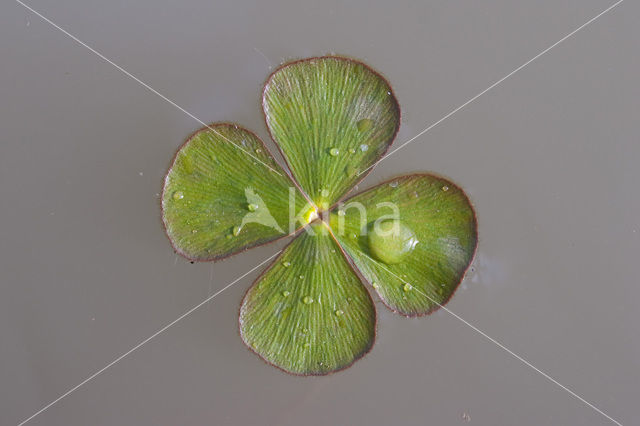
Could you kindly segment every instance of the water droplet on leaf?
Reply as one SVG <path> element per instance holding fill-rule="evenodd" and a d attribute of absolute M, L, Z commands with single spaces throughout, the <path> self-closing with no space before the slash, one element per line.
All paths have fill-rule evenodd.
<path fill-rule="evenodd" d="M 257 210 L 259 207 L 259 205 L 254 203 L 249 203 L 247 207 L 249 211 L 253 212 Z"/>
<path fill-rule="evenodd" d="M 353 165 L 349 164 L 345 167 L 345 174 L 350 177 L 355 175 L 357 173 L 357 169 Z"/>
<path fill-rule="evenodd" d="M 363 152 L 365 152 L 369 149 L 369 145 L 367 144 L 361 144 L 360 146 L 360 150 Z"/>
<path fill-rule="evenodd" d="M 232 230 L 233 237 L 234 236 L 238 236 L 241 230 L 241 227 L 239 226 L 234 226 Z"/>
<path fill-rule="evenodd" d="M 180 200 L 184 198 L 184 196 L 183 192 L 179 191 L 177 191 L 173 193 L 173 199 L 176 200 Z"/>
<path fill-rule="evenodd" d="M 407 283 L 405 283 L 403 287 L 403 291 L 407 292 L 412 290 L 413 288 L 413 286 L 411 284 Z"/>
<path fill-rule="evenodd" d="M 313 299 L 309 296 L 305 296 L 302 300 L 304 304 L 309 304 L 313 303 Z"/>
<path fill-rule="evenodd" d="M 281 264 L 285 267 L 289 267 L 291 264 L 290 262 L 286 261 Z"/>
<path fill-rule="evenodd" d="M 393 264 L 401 262 L 408 254 L 412 252 L 418 242 L 414 232 L 400 221 L 395 219 L 388 219 L 376 224 L 368 235 L 369 248 L 376 259 L 388 264 Z"/>
<path fill-rule="evenodd" d="M 331 148 L 329 152 L 331 156 L 338 156 L 340 152 L 339 149 L 334 147 L 335 148 Z"/>
<path fill-rule="evenodd" d="M 370 130 L 373 126 L 374 122 L 370 119 L 366 118 L 357 122 L 357 127 L 360 132 L 364 132 Z"/>
<path fill-rule="evenodd" d="M 286 290 L 282 292 L 282 294 L 284 297 L 288 297 L 291 293 L 288 291 Z"/>
<path fill-rule="evenodd" d="M 344 315 L 344 312 L 341 310 L 336 310 L 335 313 L 336 316 L 340 316 Z"/>

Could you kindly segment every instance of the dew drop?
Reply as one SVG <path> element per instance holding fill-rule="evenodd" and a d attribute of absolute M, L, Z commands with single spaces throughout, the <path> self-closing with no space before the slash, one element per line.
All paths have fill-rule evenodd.
<path fill-rule="evenodd" d="M 440 189 L 445 192 L 449 190 L 449 187 L 445 185 Z"/>
<path fill-rule="evenodd" d="M 403 291 L 407 292 L 412 290 L 413 288 L 413 286 L 411 284 L 407 283 L 405 283 L 403 287 Z"/>
<path fill-rule="evenodd" d="M 172 197 L 173 197 L 174 200 L 180 200 L 184 198 L 184 196 L 183 192 L 179 191 L 175 191 L 177 192 L 174 192 Z"/>
<path fill-rule="evenodd" d="M 259 207 L 259 205 L 254 203 L 250 203 L 249 205 L 248 203 L 247 209 L 252 212 L 256 211 Z"/>
<path fill-rule="evenodd" d="M 369 149 L 369 145 L 367 144 L 361 144 L 360 146 L 360 150 L 363 152 L 365 152 Z"/>
<path fill-rule="evenodd" d="M 305 296 L 302 300 L 304 304 L 309 304 L 313 303 L 313 299 L 309 296 Z"/>
<path fill-rule="evenodd" d="M 299 279 L 304 279 L 304 275 L 299 275 Z"/>
<path fill-rule="evenodd" d="M 330 195 L 330 191 L 327 189 L 322 189 L 321 192 L 321 196 L 326 197 L 328 197 Z"/>
<path fill-rule="evenodd" d="M 282 292 L 282 294 L 284 297 L 288 297 L 291 293 L 288 291 L 286 290 Z"/>
<path fill-rule="evenodd" d="M 412 252 L 418 242 L 414 232 L 400 221 L 395 219 L 388 219 L 381 222 L 377 222 L 368 235 L 368 240 L 370 251 L 376 259 L 388 264 L 393 264 L 401 262 L 408 254 Z"/>
<path fill-rule="evenodd" d="M 256 148 L 255 151 L 258 155 L 259 154 L 263 151 L 259 148 Z"/>
<path fill-rule="evenodd" d="M 389 187 L 394 188 L 396 188 L 398 185 L 398 181 L 394 181 L 390 183 L 389 182 Z"/>
<path fill-rule="evenodd" d="M 340 152 L 339 149 L 334 147 L 335 148 L 331 148 L 329 152 L 331 156 L 338 156 Z"/>
<path fill-rule="evenodd" d="M 191 232 L 194 234 L 195 234 L 199 231 L 197 229 L 193 229 Z"/>
<path fill-rule="evenodd" d="M 353 165 L 349 164 L 345 167 L 345 173 L 348 177 L 352 177 L 353 176 L 357 173 L 357 169 Z"/>
<path fill-rule="evenodd" d="M 336 310 L 335 313 L 336 316 L 340 316 L 344 315 L 344 312 L 341 310 Z"/>
<path fill-rule="evenodd" d="M 345 211 L 343 210 L 338 210 L 337 214 L 340 216 L 345 216 Z"/>
<path fill-rule="evenodd" d="M 356 150 L 353 148 L 351 148 L 347 151 L 351 154 L 355 154 Z"/>
<path fill-rule="evenodd" d="M 357 127 L 360 132 L 364 132 L 370 130 L 373 126 L 374 122 L 370 119 L 366 118 L 357 122 Z"/>
<path fill-rule="evenodd" d="M 241 230 L 241 227 L 239 226 L 234 226 L 232 230 L 233 237 L 234 236 L 238 236 Z"/>
<path fill-rule="evenodd" d="M 290 262 L 286 261 L 281 264 L 285 267 L 289 267 L 291 264 Z"/>
<path fill-rule="evenodd" d="M 379 286 L 376 282 L 372 282 L 372 286 L 374 289 L 378 289 L 379 287 Z"/>
<path fill-rule="evenodd" d="M 283 320 L 286 320 L 290 314 L 292 309 L 291 306 L 289 306 L 279 312 L 279 314 Z"/>

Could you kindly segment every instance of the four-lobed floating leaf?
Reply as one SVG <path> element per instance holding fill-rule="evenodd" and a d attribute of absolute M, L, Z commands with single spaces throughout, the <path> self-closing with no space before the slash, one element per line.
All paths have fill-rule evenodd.
<path fill-rule="evenodd" d="M 179 150 L 166 176 L 162 199 L 163 219 L 167 234 L 177 252 L 192 260 L 216 260 L 304 229 L 247 291 L 240 309 L 240 330 L 243 341 L 264 360 L 291 374 L 320 375 L 346 368 L 371 349 L 376 335 L 376 312 L 369 291 L 373 292 L 391 309 L 407 316 L 426 315 L 448 301 L 461 280 L 474 255 L 477 242 L 476 217 L 468 198 L 458 186 L 443 178 L 423 173 L 400 177 L 339 202 L 388 149 L 400 125 L 400 109 L 387 80 L 361 62 L 339 57 L 319 57 L 288 63 L 276 70 L 265 83 L 262 103 L 269 132 L 285 157 L 291 176 L 277 164 L 262 142 L 253 133 L 228 123 L 213 124 L 195 133 Z"/>

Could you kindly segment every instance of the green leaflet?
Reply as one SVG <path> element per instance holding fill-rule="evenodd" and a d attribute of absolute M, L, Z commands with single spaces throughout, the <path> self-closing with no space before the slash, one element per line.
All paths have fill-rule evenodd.
<path fill-rule="evenodd" d="M 346 58 L 324 57 L 304 60 L 288 64 L 278 69 L 268 80 L 263 91 L 263 105 L 267 124 L 271 134 L 282 150 L 294 176 L 318 207 L 327 208 L 353 187 L 362 177 L 357 174 L 365 170 L 383 154 L 392 142 L 400 123 L 400 109 L 389 85 L 382 77 L 364 64 Z"/>
<path fill-rule="evenodd" d="M 344 249 L 387 306 L 403 315 L 412 316 L 428 314 L 450 298 L 461 280 L 474 255 L 477 242 L 476 220 L 472 206 L 463 191 L 451 182 L 433 175 L 420 174 L 400 177 L 379 185 L 347 200 L 331 214 L 331 225 L 334 234 Z M 397 206 L 401 226 L 409 229 L 414 236 L 408 236 L 402 229 L 399 234 L 404 240 L 415 237 L 416 244 L 396 262 L 394 257 L 386 258 L 372 250 L 372 245 L 383 251 L 397 252 L 402 245 L 395 241 L 385 245 L 373 227 L 379 219 L 382 227 L 392 219 L 384 219 L 395 213 L 391 205 Z M 360 220 L 361 214 L 355 203 L 360 203 L 366 210 L 366 222 Z M 396 234 L 391 233 L 388 238 L 392 239 Z"/>
<path fill-rule="evenodd" d="M 290 230 L 290 217 L 289 206 L 290 188 L 295 188 L 288 176 L 275 162 L 259 139 L 252 133 L 235 125 L 221 123 L 198 131 L 182 146 L 166 176 L 162 196 L 163 219 L 167 234 L 177 252 L 192 260 L 215 260 L 243 250 L 287 235 Z M 307 203 L 299 191 L 292 189 L 295 198 L 293 218 Z M 292 229 L 299 228 L 302 223 L 291 223 Z M 271 167 L 275 172 L 264 166 L 260 161 Z"/>
<path fill-rule="evenodd" d="M 374 341 L 375 333 L 376 315 L 373 303 L 367 291 L 347 262 L 337 244 L 321 225 L 315 225 L 316 236 L 304 232 L 290 244 L 280 256 L 247 292 L 240 310 L 240 329 L 243 340 L 248 346 L 268 362 L 288 372 L 303 375 L 320 375 L 344 368 L 369 351 Z"/>

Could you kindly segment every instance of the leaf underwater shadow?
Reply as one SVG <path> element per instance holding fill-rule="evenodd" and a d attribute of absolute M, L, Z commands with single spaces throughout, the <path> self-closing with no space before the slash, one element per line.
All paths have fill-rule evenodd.
<path fill-rule="evenodd" d="M 377 319 L 372 293 L 393 311 L 406 316 L 428 315 L 450 299 L 472 261 L 477 245 L 477 223 L 474 209 L 462 189 L 446 178 L 424 173 L 400 176 L 353 195 L 346 196 L 366 175 L 391 145 L 400 125 L 400 109 L 389 83 L 379 74 L 361 62 L 342 57 L 328 56 L 305 59 L 284 64 L 268 76 L 261 98 L 267 130 L 286 161 L 288 172 L 281 168 L 255 134 L 231 123 L 214 124 L 194 133 L 178 151 L 165 178 L 162 196 L 162 211 L 165 230 L 176 252 L 194 261 L 217 260 L 293 234 L 293 240 L 250 286 L 241 303 L 239 318 L 240 333 L 245 345 L 271 365 L 295 375 L 323 375 L 347 368 L 374 347 Z M 404 235 L 376 233 L 372 225 L 384 217 L 378 206 L 392 203 L 400 214 L 396 222 Z M 360 212 L 339 210 L 344 202 L 356 202 L 364 208 L 367 232 L 362 232 Z M 290 200 L 295 212 L 303 212 L 291 222 Z M 255 159 L 269 166 L 258 170 Z"/>

